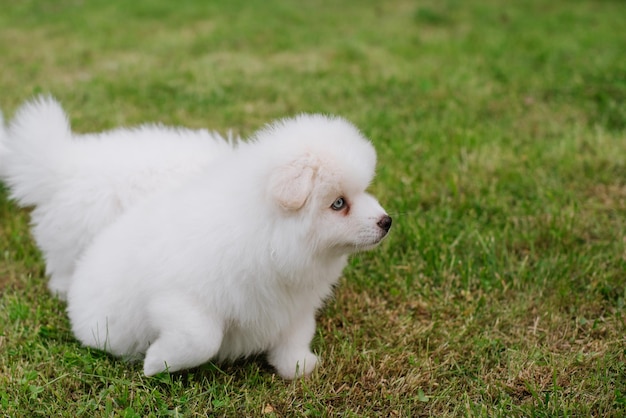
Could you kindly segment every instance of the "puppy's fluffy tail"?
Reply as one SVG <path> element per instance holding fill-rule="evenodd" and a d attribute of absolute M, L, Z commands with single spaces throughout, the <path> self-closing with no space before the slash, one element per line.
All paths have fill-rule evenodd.
<path fill-rule="evenodd" d="M 6 131 L 6 127 L 4 123 L 4 119 L 2 114 L 0 111 L 0 181 L 5 180 L 7 176 L 6 169 L 6 160 L 8 151 L 6 147 L 6 138 L 7 136 Z"/>
<path fill-rule="evenodd" d="M 17 112 L 9 127 L 3 131 L 4 137 L 0 146 L 0 175 L 11 188 L 11 196 L 24 206 L 37 205 L 49 200 L 54 193 L 58 186 L 60 175 L 67 165 L 72 137 L 70 126 L 66 115 L 58 102 L 49 96 L 39 96 L 23 105 Z"/>

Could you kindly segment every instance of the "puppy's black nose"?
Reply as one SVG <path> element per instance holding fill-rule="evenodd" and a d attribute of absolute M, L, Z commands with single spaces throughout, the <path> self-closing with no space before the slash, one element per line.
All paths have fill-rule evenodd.
<path fill-rule="evenodd" d="M 377 225 L 382 229 L 388 232 L 392 224 L 392 219 L 390 216 L 386 215 L 385 214 L 377 223 Z"/>

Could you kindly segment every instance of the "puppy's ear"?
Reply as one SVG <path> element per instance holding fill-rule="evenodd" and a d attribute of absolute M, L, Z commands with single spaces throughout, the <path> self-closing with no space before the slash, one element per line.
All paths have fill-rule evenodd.
<path fill-rule="evenodd" d="M 292 162 L 277 169 L 273 172 L 270 181 L 270 192 L 279 205 L 287 210 L 298 210 L 303 207 L 307 199 L 313 190 L 316 172 L 317 172 L 317 163 L 308 156 Z"/>

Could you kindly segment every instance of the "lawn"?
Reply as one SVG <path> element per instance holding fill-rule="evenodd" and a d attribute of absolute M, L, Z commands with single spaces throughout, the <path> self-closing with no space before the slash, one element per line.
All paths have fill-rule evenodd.
<path fill-rule="evenodd" d="M 284 382 L 259 358 L 232 364 L 210 364 L 182 373 L 146 378 L 136 366 L 80 346 L 71 334 L 64 304 L 47 293 L 44 263 L 28 232 L 29 213 L 9 201 L 7 188 L 0 185 L 0 415 L 9 417 L 90 416 L 279 416 L 581 416 L 626 416 L 626 68 L 625 3 L 616 0 L 436 1 L 213 1 L 0 1 L 0 107 L 8 120 L 20 104 L 38 92 L 51 93 L 63 103 L 77 132 L 90 132 L 153 121 L 248 135 L 272 119 L 304 112 L 339 114 L 355 123 L 375 144 L 380 162 L 371 189 L 395 220 L 390 236 L 379 249 L 352 257 L 334 297 L 320 314 L 313 349 L 322 359 L 321 367 L 307 380 Z"/>

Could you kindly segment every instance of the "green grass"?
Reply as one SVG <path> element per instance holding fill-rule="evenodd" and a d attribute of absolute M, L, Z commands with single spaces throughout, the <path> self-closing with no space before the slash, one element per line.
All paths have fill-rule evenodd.
<path fill-rule="evenodd" d="M 379 157 L 378 175 L 371 189 L 395 219 L 391 235 L 380 249 L 353 258 L 332 301 L 321 314 L 313 346 L 324 362 L 310 379 L 289 383 L 275 377 L 261 358 L 232 365 L 209 365 L 170 376 L 144 378 L 138 365 L 130 365 L 79 345 L 72 337 L 62 303 L 47 294 L 42 260 L 28 233 L 28 213 L 9 202 L 7 189 L 0 187 L 0 409 L 2 416 L 346 416 L 626 416 L 626 65 L 625 8 L 621 1 L 572 0 L 508 2 L 486 1 L 265 1 L 180 2 L 139 0 L 134 2 L 61 0 L 53 2 L 0 0 L 0 106 L 9 118 L 20 103 L 39 92 L 51 92 L 65 105 L 76 131 L 86 132 L 150 121 L 248 134 L 272 119 L 300 112 L 336 113 L 353 121 L 375 144 Z"/>

